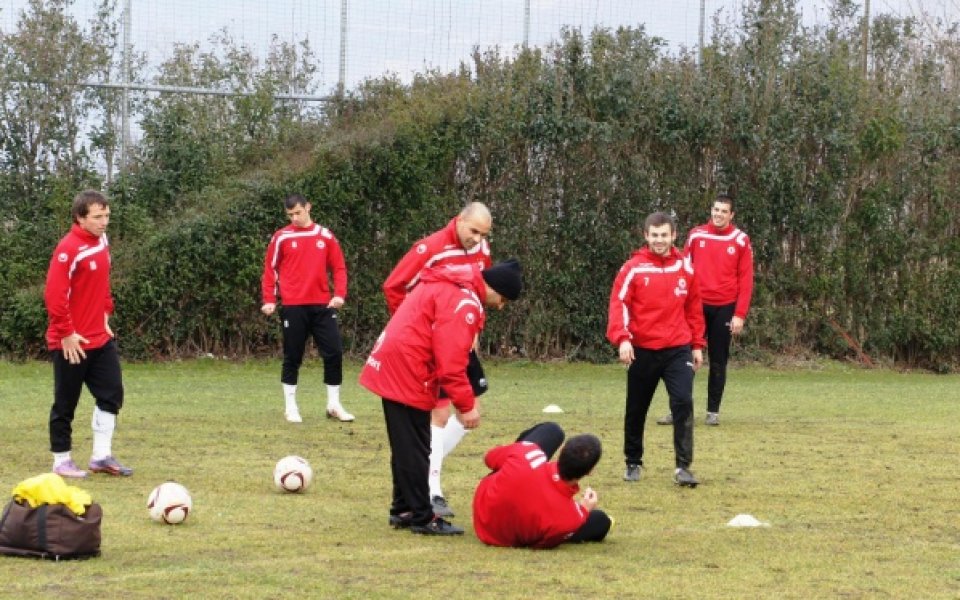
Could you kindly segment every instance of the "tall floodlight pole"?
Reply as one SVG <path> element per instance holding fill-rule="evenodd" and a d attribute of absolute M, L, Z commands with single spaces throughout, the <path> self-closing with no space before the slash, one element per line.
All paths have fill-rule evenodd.
<path fill-rule="evenodd" d="M 699 62 L 702 67 L 704 54 L 705 32 L 705 0 L 700 0 L 699 28 L 698 37 L 698 41 L 699 45 L 698 50 Z"/>
<path fill-rule="evenodd" d="M 523 46 L 525 49 L 528 47 L 529 41 L 530 15 L 530 0 L 525 0 L 524 7 L 524 14 L 523 37 Z"/>
<path fill-rule="evenodd" d="M 348 0 L 341 0 L 340 47 L 339 62 L 338 95 L 342 96 L 345 91 L 346 58 L 347 48 L 347 31 L 348 9 Z"/>
<path fill-rule="evenodd" d="M 121 170 L 126 168 L 131 143 L 129 109 L 130 100 L 129 87 L 131 83 L 131 45 L 130 41 L 131 35 L 131 0 L 125 0 L 122 19 L 122 45 L 122 67 L 121 80 L 123 85 L 122 92 L 121 121 Z"/>

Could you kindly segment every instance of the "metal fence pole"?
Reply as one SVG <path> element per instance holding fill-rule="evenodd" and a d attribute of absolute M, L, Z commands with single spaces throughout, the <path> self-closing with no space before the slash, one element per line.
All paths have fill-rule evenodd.
<path fill-rule="evenodd" d="M 120 167 L 121 171 L 127 167 L 128 154 L 131 142 L 129 107 L 130 101 L 129 86 L 131 82 L 131 44 L 130 40 L 131 34 L 131 6 L 132 0 L 125 0 L 122 19 L 122 45 L 122 67 L 121 80 L 122 86 L 121 129 L 121 142 Z"/>
<path fill-rule="evenodd" d="M 870 0 L 864 0 L 864 13 L 862 33 L 862 43 L 861 68 L 862 75 L 866 76 L 867 72 L 869 51 L 870 33 Z"/>
<path fill-rule="evenodd" d="M 699 26 L 698 35 L 698 51 L 699 63 L 702 67 L 704 54 L 705 34 L 705 0 L 700 0 Z"/>
<path fill-rule="evenodd" d="M 525 0 L 524 7 L 523 39 L 523 46 L 525 49 L 528 48 L 529 42 L 530 20 L 530 0 Z"/>
<path fill-rule="evenodd" d="M 347 43 L 348 0 L 341 0 L 340 31 L 339 71 L 338 84 L 338 95 L 341 96 L 345 93 L 346 87 L 346 65 Z"/>

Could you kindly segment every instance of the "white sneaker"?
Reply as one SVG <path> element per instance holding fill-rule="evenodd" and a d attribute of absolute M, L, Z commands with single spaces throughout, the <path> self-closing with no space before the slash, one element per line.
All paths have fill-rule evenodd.
<path fill-rule="evenodd" d="M 288 422 L 293 423 L 302 423 L 302 419 L 298 410 L 299 409 L 293 408 L 295 409 L 285 411 L 285 417 Z"/>
<path fill-rule="evenodd" d="M 349 413 L 341 406 L 340 407 L 334 406 L 328 406 L 326 412 L 328 418 L 336 419 L 342 422 L 351 422 L 355 420 L 355 416 Z"/>

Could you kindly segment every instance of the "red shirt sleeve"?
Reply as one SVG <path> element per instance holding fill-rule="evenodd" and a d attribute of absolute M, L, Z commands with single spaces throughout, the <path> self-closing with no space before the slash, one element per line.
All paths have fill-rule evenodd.
<path fill-rule="evenodd" d="M 438 307 L 434 325 L 433 346 L 438 384 L 447 394 L 460 412 L 468 412 L 474 408 L 475 398 L 466 371 L 469 360 L 469 352 L 482 323 L 483 315 L 479 306 L 457 295 L 454 299 L 458 304 Z"/>
<path fill-rule="evenodd" d="M 346 298 L 348 280 L 346 264 L 342 249 L 337 239 L 332 237 L 328 246 L 327 260 L 328 268 L 333 272 L 333 281 L 334 285 L 333 294 L 342 298 Z"/>
<path fill-rule="evenodd" d="M 276 255 L 279 250 L 277 246 L 278 234 L 275 233 L 268 245 L 264 261 L 264 266 L 261 283 L 262 303 L 266 304 L 270 303 L 275 304 L 277 301 L 277 293 L 279 257 Z"/>
<path fill-rule="evenodd" d="M 510 452 L 512 445 L 496 446 L 489 450 L 484 457 L 484 461 L 487 467 L 493 471 L 496 471 L 500 469 L 510 454 Z"/>
<path fill-rule="evenodd" d="M 416 244 L 404 255 L 385 280 L 382 287 L 386 301 L 389 315 L 393 315 L 407 294 L 410 283 L 424 267 L 428 256 L 427 252 L 417 252 L 423 241 Z"/>
<path fill-rule="evenodd" d="M 691 330 L 692 338 L 692 349 L 702 349 L 706 347 L 705 330 L 705 320 L 703 309 L 702 301 L 699 288 L 699 284 L 696 277 L 692 276 L 690 279 L 690 283 L 686 300 L 684 307 L 686 321 Z M 689 265 L 689 258 L 684 261 Z"/>
<path fill-rule="evenodd" d="M 615 346 L 619 347 L 622 342 L 630 340 L 632 336 L 628 329 L 625 312 L 631 304 L 632 288 L 622 289 L 625 284 L 627 275 L 630 271 L 628 262 L 623 265 L 615 278 L 610 295 L 608 313 L 607 339 Z M 624 294 L 623 298 L 619 297 L 622 292 Z"/>
<path fill-rule="evenodd" d="M 745 319 L 749 310 L 751 301 L 754 282 L 754 271 L 752 245 L 747 237 L 745 249 L 739 255 L 738 276 L 739 274 L 738 291 L 738 295 L 734 314 L 739 317 Z"/>
<path fill-rule="evenodd" d="M 73 334 L 76 330 L 70 309 L 69 295 L 70 291 L 70 282 L 69 271 L 74 258 L 62 245 L 58 245 L 54 252 L 49 265 L 44 293 L 44 300 L 48 315 L 51 332 L 55 338 L 59 340 Z"/>

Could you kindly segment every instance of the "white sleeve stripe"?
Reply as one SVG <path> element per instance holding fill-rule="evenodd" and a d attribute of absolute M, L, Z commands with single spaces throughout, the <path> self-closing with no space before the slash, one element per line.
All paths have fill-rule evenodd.
<path fill-rule="evenodd" d="M 473 298 L 466 298 L 460 301 L 454 310 L 454 313 L 460 312 L 458 311 L 465 306 L 471 306 L 476 307 L 483 314 L 483 310 L 482 306 L 474 296 Z"/>

